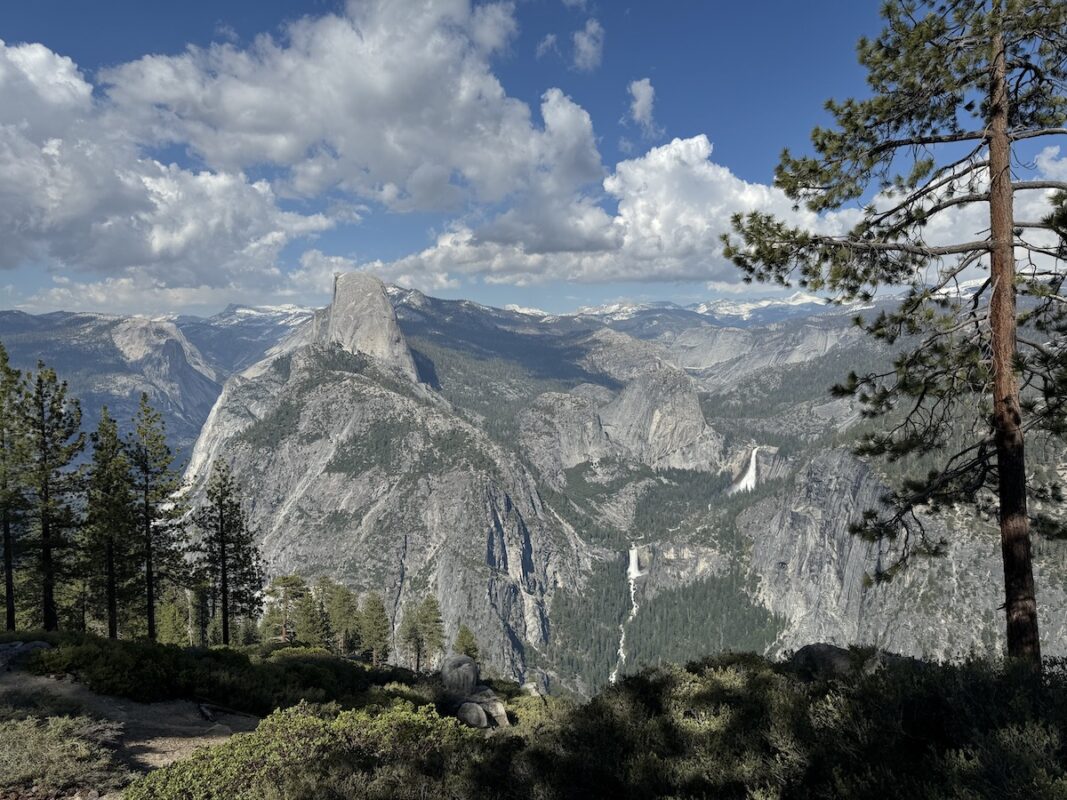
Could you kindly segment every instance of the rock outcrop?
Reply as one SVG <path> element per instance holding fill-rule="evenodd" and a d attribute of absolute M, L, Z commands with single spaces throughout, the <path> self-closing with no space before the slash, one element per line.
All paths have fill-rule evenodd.
<path fill-rule="evenodd" d="M 349 352 L 367 354 L 413 381 L 417 379 L 417 372 L 409 349 L 397 322 L 395 313 L 382 282 L 370 273 L 350 272 L 335 276 L 334 294 L 324 332 L 326 341 L 335 342 Z"/>

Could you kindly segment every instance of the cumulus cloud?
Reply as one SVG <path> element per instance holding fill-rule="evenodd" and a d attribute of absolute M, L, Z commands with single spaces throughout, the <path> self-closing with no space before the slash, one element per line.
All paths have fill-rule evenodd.
<path fill-rule="evenodd" d="M 472 6 L 468 0 L 350 2 L 347 14 L 301 19 L 288 25 L 281 37 L 261 36 L 246 50 L 222 43 L 172 56 L 148 56 L 104 72 L 109 99 L 136 125 L 139 135 L 157 144 L 184 144 L 213 169 L 238 170 L 267 165 L 284 172 L 277 190 L 304 197 L 339 190 L 396 210 L 458 210 L 469 202 L 497 202 L 523 187 L 540 155 L 539 135 L 526 104 L 509 96 L 491 70 L 490 57 L 508 45 L 517 30 L 512 2 Z"/>
<path fill-rule="evenodd" d="M 743 181 L 726 168 L 711 161 L 712 145 L 704 135 L 687 139 L 676 139 L 637 158 L 622 161 L 602 182 L 602 193 L 618 207 L 614 215 L 606 212 L 599 196 L 574 190 L 568 197 L 557 193 L 554 202 L 539 202 L 515 207 L 481 227 L 458 224 L 438 237 L 432 247 L 393 262 L 375 262 L 366 266 L 390 278 L 433 275 L 439 280 L 478 276 L 490 283 L 526 284 L 552 280 L 591 282 L 630 281 L 737 281 L 736 269 L 722 258 L 719 236 L 729 230 L 731 213 L 762 209 L 816 229 L 842 232 L 851 220 L 850 212 L 819 217 L 809 212 L 793 210 L 792 203 L 779 189 Z"/>
<path fill-rule="evenodd" d="M 655 90 L 649 78 L 645 78 L 630 82 L 628 90 L 631 99 L 629 113 L 630 119 L 639 126 L 646 139 L 653 139 L 663 135 L 663 130 L 655 122 L 653 114 L 655 95 Z"/>
<path fill-rule="evenodd" d="M 600 66 L 603 55 L 605 32 L 603 27 L 596 18 L 590 18 L 582 29 L 575 32 L 572 37 L 574 50 L 573 65 L 576 69 L 583 71 L 591 71 Z"/>
<path fill-rule="evenodd" d="M 267 181 L 250 181 L 243 174 L 185 170 L 144 156 L 138 147 L 112 125 L 108 110 L 93 97 L 93 88 L 72 61 L 38 44 L 9 46 L 0 41 L 0 230 L 0 268 L 15 268 L 29 264 L 122 276 L 137 271 L 142 282 L 165 281 L 168 285 L 219 286 L 239 283 L 243 276 L 268 274 L 279 251 L 293 239 L 327 229 L 332 224 L 324 215 L 304 215 L 283 210 Z"/>
<path fill-rule="evenodd" d="M 399 260 L 364 265 L 393 280 L 405 279 L 424 286 L 477 276 L 488 282 L 520 285 L 557 280 L 597 283 L 618 281 L 635 282 L 701 281 L 717 292 L 736 291 L 740 284 L 738 270 L 722 256 L 720 236 L 731 230 L 730 217 L 737 212 L 765 211 L 800 227 L 833 235 L 845 234 L 859 220 L 861 212 L 855 207 L 821 215 L 793 207 L 793 202 L 774 186 L 746 182 L 711 159 L 712 147 L 706 135 L 676 140 L 619 163 L 601 184 L 605 199 L 578 190 L 565 199 L 556 194 L 555 201 L 516 206 L 483 226 L 458 224 L 439 236 L 432 246 Z M 922 230 L 925 242 L 940 246 L 968 237 L 981 238 L 988 231 L 988 210 L 976 203 L 934 216 Z M 1018 219 L 1038 220 L 1048 213 L 1050 190 L 1021 192 L 1015 202 Z M 1047 148 L 1038 159 L 1039 174 L 1052 178 L 1067 171 L 1067 158 L 1059 158 L 1057 148 Z M 1052 235 L 1045 231 L 1027 232 L 1027 239 L 1038 244 L 1051 244 Z M 602 199 L 614 201 L 615 214 L 606 213 Z M 874 203 L 883 207 L 892 199 L 880 196 Z M 981 273 L 978 264 L 963 279 Z"/>

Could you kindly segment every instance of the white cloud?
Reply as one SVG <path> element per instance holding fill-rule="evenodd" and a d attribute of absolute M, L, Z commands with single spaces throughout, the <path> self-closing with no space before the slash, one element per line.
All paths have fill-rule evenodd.
<path fill-rule="evenodd" d="M 425 284 L 428 275 L 440 280 L 477 276 L 490 283 L 528 284 L 552 280 L 590 282 L 631 281 L 738 281 L 737 270 L 722 258 L 719 236 L 730 229 L 731 214 L 763 209 L 807 226 L 834 231 L 844 230 L 852 211 L 820 218 L 809 212 L 793 212 L 792 203 L 780 190 L 764 185 L 747 183 L 710 159 L 712 147 L 705 135 L 683 140 L 678 138 L 639 157 L 620 162 L 602 184 L 603 192 L 618 205 L 614 216 L 606 212 L 596 196 L 577 191 L 536 196 L 536 201 L 517 205 L 481 227 L 459 224 L 440 236 L 432 247 L 393 262 L 375 262 L 365 266 L 391 279 L 415 276 Z"/>
<path fill-rule="evenodd" d="M 573 64 L 576 69 L 584 71 L 591 71 L 600 66 L 602 60 L 605 35 L 604 27 L 594 18 L 590 18 L 584 28 L 575 32 L 572 37 L 574 50 Z"/>
<path fill-rule="evenodd" d="M 538 42 L 535 53 L 538 60 L 551 53 L 559 53 L 557 35 L 554 33 L 548 33 Z"/>
<path fill-rule="evenodd" d="M 631 99 L 629 114 L 631 120 L 640 127 L 643 135 L 648 139 L 653 139 L 662 135 L 664 130 L 655 123 L 653 112 L 655 97 L 655 90 L 649 78 L 645 78 L 630 82 L 628 89 Z"/>
<path fill-rule="evenodd" d="M 148 158 L 114 125 L 115 117 L 93 98 L 93 88 L 72 61 L 36 44 L 9 46 L 0 41 L 0 231 L 0 268 L 34 266 L 121 276 L 137 273 L 141 282 L 188 286 L 231 286 L 251 276 L 268 279 L 279 250 L 293 239 L 323 230 L 332 224 L 326 217 L 282 211 L 268 182 L 248 180 L 243 174 L 186 170 Z"/>
<path fill-rule="evenodd" d="M 237 170 L 266 165 L 283 170 L 277 190 L 307 197 L 336 189 L 395 210 L 459 210 L 470 202 L 497 202 L 523 188 L 540 157 L 540 132 L 533 126 L 528 105 L 508 96 L 491 69 L 490 58 L 508 45 L 517 30 L 512 2 L 471 6 L 469 0 L 371 0 L 349 3 L 347 14 L 301 19 L 289 25 L 280 39 L 262 35 L 245 50 L 226 44 L 190 49 L 177 56 L 149 56 L 104 72 L 109 99 L 137 126 L 139 135 L 157 144 L 186 144 L 213 169 Z"/>

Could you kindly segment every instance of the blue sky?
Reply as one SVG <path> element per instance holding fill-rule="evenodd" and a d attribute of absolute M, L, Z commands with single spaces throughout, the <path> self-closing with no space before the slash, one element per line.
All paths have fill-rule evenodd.
<path fill-rule="evenodd" d="M 735 292 L 766 295 L 766 288 L 743 288 L 714 245 L 731 211 L 783 206 L 768 185 L 782 147 L 803 150 L 826 100 L 865 92 L 854 43 L 878 30 L 877 2 L 767 2 L 540 0 L 472 5 L 466 0 L 408 0 L 183 2 L 38 0 L 0 4 L 0 124 L 15 125 L 9 152 L 21 154 L 19 171 L 5 178 L 21 188 L 0 194 L 0 219 L 20 233 L 0 249 L 0 304 L 34 309 L 89 308 L 129 312 L 212 311 L 231 301 L 322 303 L 331 271 L 363 267 L 435 294 L 561 310 L 623 298 L 692 301 Z"/>

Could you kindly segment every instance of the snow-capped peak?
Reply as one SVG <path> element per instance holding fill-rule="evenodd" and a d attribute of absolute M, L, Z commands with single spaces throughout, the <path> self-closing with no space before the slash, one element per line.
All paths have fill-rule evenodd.
<path fill-rule="evenodd" d="M 694 311 L 703 315 L 737 317 L 747 320 L 757 311 L 775 307 L 796 307 L 806 305 L 825 305 L 829 301 L 815 295 L 799 291 L 787 297 L 774 297 L 748 301 L 718 300 L 701 303 L 690 307 Z"/>

